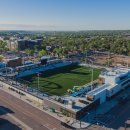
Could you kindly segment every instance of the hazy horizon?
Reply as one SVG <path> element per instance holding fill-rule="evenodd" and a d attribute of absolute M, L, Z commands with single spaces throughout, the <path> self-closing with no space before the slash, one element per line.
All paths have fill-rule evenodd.
<path fill-rule="evenodd" d="M 130 30 L 130 18 L 128 12 L 130 12 L 130 7 L 129 9 L 130 1 L 128 0 L 107 0 L 109 1 L 101 0 L 49 0 L 1 0 L 0 17 L 0 30 L 20 30 L 41 31 L 77 31 L 98 30 Z"/>

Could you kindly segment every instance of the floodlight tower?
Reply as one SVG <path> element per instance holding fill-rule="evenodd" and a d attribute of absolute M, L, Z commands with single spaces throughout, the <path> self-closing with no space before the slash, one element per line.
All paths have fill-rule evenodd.
<path fill-rule="evenodd" d="M 39 99 L 38 95 L 39 87 L 39 81 L 40 73 L 38 71 L 37 75 L 38 77 L 38 81 L 37 90 L 38 88 L 37 93 L 38 103 L 39 105 Z"/>
<path fill-rule="evenodd" d="M 93 61 L 91 59 L 91 68 L 92 66 L 91 73 L 92 71 L 91 78 L 91 90 L 93 90 Z"/>

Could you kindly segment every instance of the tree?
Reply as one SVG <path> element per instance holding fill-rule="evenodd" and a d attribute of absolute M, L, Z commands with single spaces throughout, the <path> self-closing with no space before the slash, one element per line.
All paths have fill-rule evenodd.
<path fill-rule="evenodd" d="M 28 56 L 32 55 L 34 52 L 34 51 L 30 49 L 26 49 L 25 51 L 27 55 L 28 53 Z"/>
<path fill-rule="evenodd" d="M 55 48 L 53 51 L 55 54 L 56 55 L 59 57 L 62 57 L 63 55 L 62 51 L 63 53 L 63 48 Z"/>
<path fill-rule="evenodd" d="M 0 63 L 2 61 L 3 57 L 4 56 L 0 55 Z"/>
<path fill-rule="evenodd" d="M 7 43 L 2 41 L 0 41 L 0 53 L 5 52 L 9 50 L 7 47 Z"/>
<path fill-rule="evenodd" d="M 46 50 L 43 50 L 39 51 L 38 55 L 41 57 L 45 55 L 47 55 L 47 54 Z"/>

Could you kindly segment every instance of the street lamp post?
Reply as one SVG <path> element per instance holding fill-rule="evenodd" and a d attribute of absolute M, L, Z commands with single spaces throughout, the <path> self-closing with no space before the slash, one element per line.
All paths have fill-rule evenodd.
<path fill-rule="evenodd" d="M 80 119 L 80 129 L 82 127 L 82 123 Z"/>
<path fill-rule="evenodd" d="M 80 120 L 79 118 L 80 124 L 80 128 L 82 128 L 82 124 L 81 119 Z M 80 114 L 80 118 L 81 118 L 81 112 Z"/>
<path fill-rule="evenodd" d="M 125 121 L 125 126 L 124 130 L 127 130 L 127 123 Z"/>
<path fill-rule="evenodd" d="M 89 120 L 89 117 L 88 117 L 90 113 L 88 111 L 87 114 L 87 120 Z"/>

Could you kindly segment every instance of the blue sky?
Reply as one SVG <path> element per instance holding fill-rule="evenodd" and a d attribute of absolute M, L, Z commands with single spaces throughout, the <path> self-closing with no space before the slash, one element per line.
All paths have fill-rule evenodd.
<path fill-rule="evenodd" d="M 130 29 L 130 0 L 0 0 L 0 30 L 8 30 L 12 29 L 17 30 L 15 29 L 22 30 L 115 30 L 126 29 Z"/>

